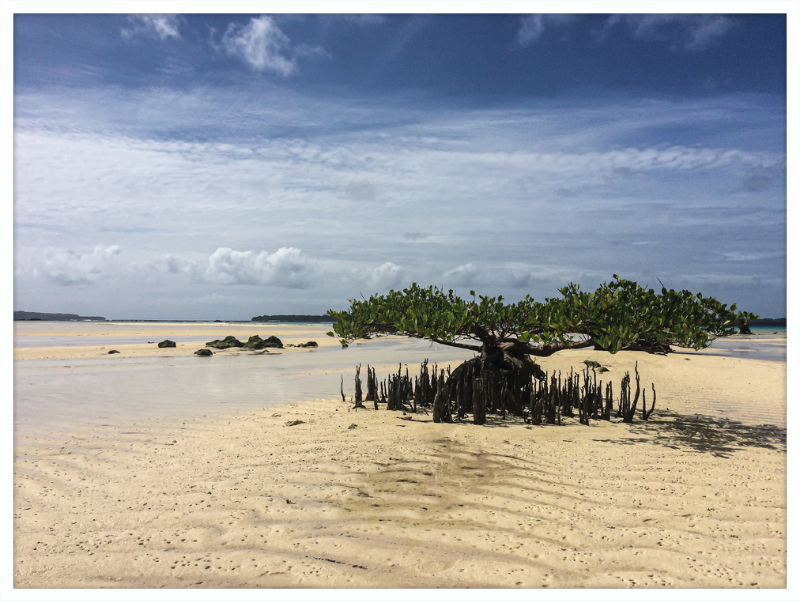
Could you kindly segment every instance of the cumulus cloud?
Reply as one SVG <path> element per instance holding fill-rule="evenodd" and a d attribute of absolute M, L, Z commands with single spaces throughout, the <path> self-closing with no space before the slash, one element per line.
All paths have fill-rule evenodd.
<path fill-rule="evenodd" d="M 240 58 L 257 71 L 271 71 L 285 77 L 291 75 L 297 67 L 294 59 L 286 55 L 291 46 L 290 39 L 280 30 L 271 17 L 263 16 L 250 19 L 250 23 L 244 26 L 234 23 L 230 23 L 222 39 L 222 45 L 227 53 Z"/>
<path fill-rule="evenodd" d="M 138 35 L 143 35 L 154 39 L 165 40 L 168 38 L 180 39 L 179 26 L 179 20 L 177 15 L 133 15 L 128 17 L 129 26 L 121 29 L 121 34 L 126 39 L 130 39 Z"/>
<path fill-rule="evenodd" d="M 444 276 L 448 285 L 470 286 L 477 283 L 480 273 L 479 269 L 473 263 L 466 263 L 444 273 Z"/>
<path fill-rule="evenodd" d="M 624 24 L 628 29 L 633 39 L 653 41 L 671 40 L 674 49 L 695 50 L 701 50 L 715 43 L 734 27 L 735 22 L 731 17 L 724 15 L 685 15 L 652 14 L 648 15 L 613 15 L 606 21 L 605 32 L 619 24 Z"/>
<path fill-rule="evenodd" d="M 405 275 L 406 271 L 403 267 L 397 265 L 391 262 L 386 262 L 380 266 L 371 270 L 368 275 L 368 281 L 369 285 L 378 288 L 399 288 Z"/>
<path fill-rule="evenodd" d="M 124 246 L 123 259 L 140 265 L 127 279 L 102 277 L 95 287 L 132 298 L 141 287 L 136 277 L 149 279 L 188 299 L 216 290 L 262 298 L 266 287 L 229 287 L 227 283 L 271 284 L 282 313 L 293 313 L 292 293 L 313 313 L 316 302 L 326 308 L 361 291 L 416 282 L 490 293 L 523 291 L 542 297 L 575 277 L 573 272 L 551 279 L 527 264 L 503 271 L 512 262 L 539 262 L 629 276 L 648 261 L 692 272 L 701 257 L 704 269 L 724 273 L 761 265 L 728 259 L 707 249 L 728 249 L 729 227 L 745 211 L 760 215 L 749 222 L 751 239 L 777 246 L 785 213 L 785 153 L 756 139 L 781 139 L 785 106 L 739 97 L 679 101 L 594 102 L 579 110 L 547 105 L 511 110 L 440 111 L 408 102 L 361 104 L 334 97 L 319 99 L 278 90 L 273 82 L 252 78 L 259 85 L 242 91 L 62 91 L 50 97 L 29 91 L 18 97 L 15 125 L 16 181 L 15 226 L 19 229 L 18 256 L 35 246 L 35 266 L 41 263 L 40 245 L 76 249 L 82 240 L 115 242 Z M 657 246 L 608 251 L 620 232 L 663 239 L 680 235 L 686 244 Z M 293 244 L 304 250 L 288 277 L 274 265 L 256 260 Z M 222 232 L 235 232 L 239 244 L 209 260 L 211 249 L 199 253 L 190 241 L 213 240 Z M 349 184 L 369 182 L 380 202 L 355 203 L 346 196 Z M 675 144 L 663 133 L 671 128 L 700 134 Z M 172 131 L 194 131 L 192 122 L 200 123 L 198 139 L 174 139 Z M 78 298 L 87 287 L 48 287 Z M 114 275 L 127 265 L 118 257 L 104 274 Z M 351 197 L 370 198 L 370 189 L 350 188 Z M 755 245 L 748 240 L 735 250 L 750 252 Z M 225 109 L 235 107 L 240 117 L 232 121 Z M 142 300 L 163 312 L 163 301 Z M 263 254 L 265 230 L 273 244 Z M 183 272 L 190 257 L 197 267 Z"/>
<path fill-rule="evenodd" d="M 112 257 L 119 254 L 121 250 L 118 245 L 105 246 L 97 245 L 91 253 L 82 253 L 71 250 L 59 251 L 50 248 L 46 253 L 40 269 L 36 269 L 38 273 L 43 273 L 47 278 L 56 283 L 62 285 L 91 284 L 100 280 L 108 270 Z"/>
<path fill-rule="evenodd" d="M 314 262 L 302 254 L 301 250 L 293 247 L 281 247 L 273 254 L 263 251 L 257 254 L 252 251 L 238 251 L 228 248 L 218 248 L 209 258 L 207 267 L 204 273 L 205 280 L 212 283 L 225 284 L 270 285 L 286 288 L 300 289 L 310 287 L 311 278 L 315 270 Z"/>
<path fill-rule="evenodd" d="M 520 18 L 520 27 L 517 33 L 517 42 L 522 46 L 526 46 L 538 42 L 546 28 L 552 28 L 563 27 L 572 23 L 577 20 L 577 16 L 565 14 L 538 14 L 534 15 L 525 15 Z"/>

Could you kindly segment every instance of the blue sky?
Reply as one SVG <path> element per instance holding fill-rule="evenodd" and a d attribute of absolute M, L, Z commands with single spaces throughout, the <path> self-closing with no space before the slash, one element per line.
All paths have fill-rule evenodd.
<path fill-rule="evenodd" d="M 691 289 L 768 317 L 786 316 L 786 18 L 782 15 L 318 15 L 16 15 L 14 21 L 14 308 L 19 310 L 78 313 L 116 318 L 247 319 L 263 313 L 318 313 L 346 307 L 347 299 L 417 282 L 517 299 L 527 294 L 543 300 L 571 280 L 590 290 L 616 273 L 641 283 Z"/>

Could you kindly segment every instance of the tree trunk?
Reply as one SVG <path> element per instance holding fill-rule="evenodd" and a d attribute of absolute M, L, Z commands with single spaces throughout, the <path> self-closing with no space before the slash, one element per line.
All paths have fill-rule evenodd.
<path fill-rule="evenodd" d="M 535 362 L 526 356 L 513 356 L 514 349 L 496 346 L 489 348 L 479 356 L 464 362 L 453 370 L 448 379 L 448 383 L 453 383 L 450 393 L 456 395 L 454 412 L 461 417 L 472 411 L 474 424 L 485 424 L 487 412 L 506 414 L 511 413 L 520 417 L 530 404 L 530 385 L 532 378 L 541 379 L 545 374 Z"/>

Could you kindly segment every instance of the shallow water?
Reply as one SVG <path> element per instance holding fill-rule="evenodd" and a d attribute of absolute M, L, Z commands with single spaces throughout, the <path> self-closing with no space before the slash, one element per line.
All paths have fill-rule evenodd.
<path fill-rule="evenodd" d="M 136 336 L 86 336 L 40 335 L 14 334 L 14 347 L 86 346 L 91 345 L 115 345 L 136 344 L 157 343 L 167 338 L 176 342 L 209 342 L 209 335 L 188 335 L 180 336 L 170 335 L 170 337 Z"/>
<path fill-rule="evenodd" d="M 786 362 L 786 343 L 785 330 L 783 337 L 772 335 L 771 330 L 769 334 L 737 335 L 713 341 L 710 347 L 700 351 L 696 351 L 674 348 L 676 353 L 691 355 L 703 354 L 717 356 L 782 362 Z"/>
<path fill-rule="evenodd" d="M 335 399 L 339 396 L 341 375 L 345 375 L 344 391 L 349 398 L 353 393 L 354 367 L 363 364 L 362 378 L 365 382 L 366 364 L 377 368 L 379 379 L 397 370 L 396 358 L 401 357 L 409 364 L 411 373 L 416 373 L 420 362 L 427 357 L 431 363 L 459 362 L 474 356 L 473 352 L 431 344 L 427 341 L 395 337 L 355 344 L 346 349 L 327 347 L 302 352 L 228 355 L 218 354 L 211 358 L 187 357 L 108 358 L 73 360 L 34 360 L 14 362 L 14 425 L 16 434 L 40 434 L 82 426 L 94 426 L 107 423 L 134 422 L 149 419 L 178 419 L 193 415 L 217 414 L 319 398 Z M 714 341 L 711 348 L 700 351 L 675 350 L 688 356 L 699 354 L 786 362 L 786 341 L 784 329 L 782 337 L 769 331 L 751 336 L 739 335 Z M 77 337 L 68 330 L 58 337 L 58 344 L 90 344 L 96 337 Z M 174 325 L 170 327 L 172 340 L 207 340 L 207 336 L 177 336 Z M 100 342 L 107 344 L 123 343 L 119 337 L 105 337 Z M 53 323 L 35 325 L 42 330 L 52 329 Z M 76 324 L 74 328 L 85 328 L 85 324 Z M 40 341 L 44 336 L 29 336 Z"/>
<path fill-rule="evenodd" d="M 342 374 L 346 375 L 344 390 L 349 399 L 353 394 L 354 367 L 363 363 L 362 381 L 366 380 L 366 364 L 376 367 L 380 376 L 397 369 L 396 358 L 398 354 L 409 362 L 411 372 L 418 372 L 418 363 L 427 358 L 432 362 L 462 361 L 474 355 L 469 351 L 431 345 L 424 341 L 400 339 L 376 341 L 347 348 L 331 347 L 291 353 L 272 352 L 263 355 L 243 354 L 226 356 L 221 354 L 209 358 L 189 357 L 104 358 L 100 359 L 16 361 L 14 367 L 14 420 L 16 433 L 26 435 L 39 434 L 76 427 L 153 419 L 176 419 L 194 415 L 217 414 L 319 398 L 332 399 L 339 398 Z"/>
<path fill-rule="evenodd" d="M 223 338 L 230 332 L 224 332 L 229 329 L 241 333 L 243 328 L 248 331 L 254 326 L 263 326 L 261 330 L 253 329 L 253 335 L 257 332 L 265 338 L 271 324 L 266 325 L 247 323 L 236 325 L 208 322 L 176 324 L 172 323 L 80 322 L 37 321 L 35 322 L 15 322 L 14 327 L 14 347 L 37 347 L 60 346 L 145 344 L 149 342 L 157 343 L 167 338 L 177 342 L 209 341 L 215 338 Z M 181 334 L 181 332 L 195 332 L 199 329 L 206 330 L 207 334 Z M 220 333 L 218 337 L 210 333 Z"/>

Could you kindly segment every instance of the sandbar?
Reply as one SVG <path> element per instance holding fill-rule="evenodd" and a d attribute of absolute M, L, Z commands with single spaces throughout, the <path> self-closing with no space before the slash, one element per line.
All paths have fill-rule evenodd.
<path fill-rule="evenodd" d="M 580 369 L 586 359 L 601 361 L 615 385 L 637 363 L 643 386 L 655 383 L 658 396 L 655 414 L 646 422 L 593 421 L 588 427 L 568 418 L 562 426 L 532 426 L 516 418 L 491 417 L 487 425 L 433 423 L 430 415 L 351 408 L 353 368 L 334 367 L 345 376 L 346 403 L 339 398 L 338 384 L 330 393 L 238 411 L 158 417 L 70 427 L 46 434 L 16 433 L 14 472 L 14 587 L 23 588 L 786 588 L 787 579 L 786 432 L 786 363 L 705 354 L 660 356 L 575 350 L 537 360 L 546 371 Z M 429 349 L 398 344 L 379 353 L 378 376 L 383 379 L 396 362 L 408 363 L 411 374 Z M 326 341 L 324 326 L 285 327 L 282 339 Z M 281 360 L 312 361 L 314 351 L 295 350 Z M 212 329 L 221 336 L 251 332 L 228 325 Z M 76 361 L 100 349 L 72 351 L 59 357 Z M 186 337 L 190 329 L 164 329 L 158 333 Z M 37 361 L 34 355 L 16 356 L 15 366 Z M 258 325 L 259 332 L 278 333 L 273 325 Z M 368 355 L 370 340 L 358 351 Z"/>

